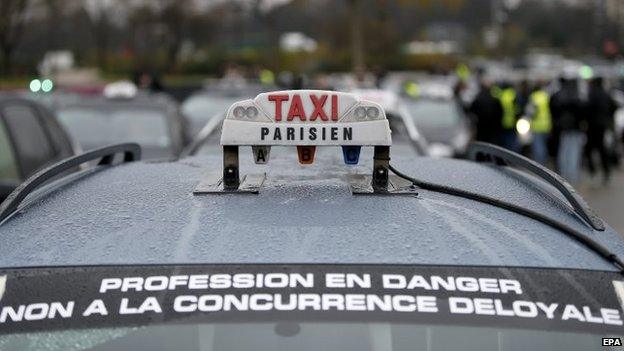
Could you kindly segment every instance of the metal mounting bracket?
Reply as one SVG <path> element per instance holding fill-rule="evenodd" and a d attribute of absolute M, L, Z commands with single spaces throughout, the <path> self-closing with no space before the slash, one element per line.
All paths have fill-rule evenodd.
<path fill-rule="evenodd" d="M 373 188 L 375 192 L 386 192 L 388 189 L 389 167 L 390 157 L 390 146 L 375 146 L 374 150 L 373 171 L 371 183 Z"/>
<path fill-rule="evenodd" d="M 366 175 L 352 175 L 348 178 L 350 190 L 353 195 L 417 195 L 417 187 L 409 181 L 394 175 L 389 175 L 390 146 L 374 146 L 374 156 L 372 176 Z"/>
<path fill-rule="evenodd" d="M 243 176 L 238 187 L 236 188 L 230 188 L 226 186 L 222 176 L 218 174 L 213 173 L 204 178 L 196 187 L 192 193 L 196 195 L 209 194 L 234 194 L 238 193 L 243 194 L 258 194 L 266 178 L 266 173 L 256 174 L 248 174 Z"/>
<path fill-rule="evenodd" d="M 225 145 L 223 149 L 223 169 L 222 174 L 210 174 L 199 183 L 193 191 L 194 195 L 207 194 L 220 194 L 245 193 L 258 194 L 266 178 L 266 174 L 249 174 L 242 177 L 239 176 L 239 146 Z M 404 194 L 417 195 L 416 187 L 410 182 L 397 176 L 389 176 L 390 146 L 374 146 L 373 175 L 351 175 L 348 181 L 352 194 L 368 194 L 385 195 Z"/>
<path fill-rule="evenodd" d="M 238 146 L 223 146 L 223 174 L 222 183 L 223 189 L 230 191 L 234 191 L 240 189 L 239 167 L 239 163 Z"/>
<path fill-rule="evenodd" d="M 418 195 L 418 188 L 411 182 L 395 175 L 389 175 L 388 180 L 387 187 L 382 190 L 373 188 L 373 177 L 369 175 L 354 174 L 349 176 L 348 181 L 350 190 L 353 195 L 410 195 L 414 196 Z"/>
<path fill-rule="evenodd" d="M 221 175 L 217 174 L 210 174 L 203 179 L 196 187 L 192 193 L 196 195 L 207 194 L 230 194 L 234 193 L 249 194 L 258 194 L 266 178 L 266 173 L 245 175 L 241 178 L 239 175 L 239 150 L 238 146 L 223 146 L 223 171 Z"/>

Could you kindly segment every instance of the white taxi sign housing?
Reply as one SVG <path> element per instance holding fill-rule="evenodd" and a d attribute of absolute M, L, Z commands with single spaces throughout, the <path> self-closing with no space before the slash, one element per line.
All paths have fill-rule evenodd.
<path fill-rule="evenodd" d="M 351 94 L 330 91 L 308 90 L 264 92 L 253 99 L 237 102 L 230 107 L 223 123 L 221 138 L 221 145 L 240 146 L 391 146 L 391 134 L 384 110 L 378 103 L 358 99 Z"/>
<path fill-rule="evenodd" d="M 354 165 L 358 163 L 361 147 L 366 146 L 374 146 L 372 176 L 352 174 L 354 180 L 349 184 L 353 193 L 374 194 L 404 191 L 389 183 L 389 169 L 391 138 L 391 132 L 384 110 L 379 104 L 360 99 L 351 94 L 331 91 L 309 90 L 297 90 L 295 91 L 277 91 L 260 94 L 254 99 L 237 102 L 230 107 L 223 122 L 221 138 L 221 144 L 223 148 L 223 168 L 221 178 L 212 177 L 200 183 L 194 190 L 194 194 L 221 193 L 257 193 L 264 182 L 266 174 L 249 174 L 241 176 L 239 172 L 239 146 L 251 146 L 255 164 L 267 164 L 271 146 L 296 146 L 300 165 L 308 165 L 313 163 L 316 146 L 341 146 L 345 165 Z M 408 193 L 413 193 L 412 185 L 407 183 Z"/>

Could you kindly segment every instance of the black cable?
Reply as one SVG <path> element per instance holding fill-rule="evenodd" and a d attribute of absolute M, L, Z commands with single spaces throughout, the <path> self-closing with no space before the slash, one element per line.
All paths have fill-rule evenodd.
<path fill-rule="evenodd" d="M 624 261 L 604 246 L 585 234 L 560 222 L 534 211 L 490 197 L 456 188 L 427 182 L 411 177 L 399 171 L 390 164 L 389 169 L 398 176 L 413 183 L 415 185 L 425 190 L 443 193 L 450 195 L 469 199 L 505 209 L 511 212 L 525 216 L 543 223 L 559 230 L 576 240 L 616 266 L 624 275 Z"/>

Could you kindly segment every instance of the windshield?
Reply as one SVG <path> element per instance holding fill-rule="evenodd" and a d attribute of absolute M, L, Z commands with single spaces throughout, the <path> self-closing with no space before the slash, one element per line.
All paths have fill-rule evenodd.
<path fill-rule="evenodd" d="M 169 148 L 172 144 L 171 137 L 167 124 L 166 116 L 159 110 L 132 108 L 112 110 L 81 108 L 70 108 L 58 112 L 58 119 L 70 134 L 79 141 L 83 149 L 87 149 L 124 142 L 135 142 L 144 147 L 153 148 Z"/>
<path fill-rule="evenodd" d="M 407 111 L 416 124 L 417 127 L 422 128 L 447 128 L 455 126 L 460 123 L 460 115 L 456 105 L 452 100 L 430 100 L 423 99 L 419 100 L 409 100 L 405 102 Z"/>
<path fill-rule="evenodd" d="M 436 351 L 459 350 L 465 351 L 514 350 L 565 350 L 569 351 L 604 350 L 600 339 L 608 335 L 593 335 L 580 333 L 481 327 L 362 322 L 318 323 L 291 321 L 276 322 L 240 323 L 197 323 L 142 327 L 91 329 L 69 331 L 0 335 L 0 350 L 47 351 L 71 351 L 86 350 L 109 351 L 134 350 L 223 351 L 239 350 L 270 351 L 276 350 L 309 351 L 404 351 L 425 350 Z"/>

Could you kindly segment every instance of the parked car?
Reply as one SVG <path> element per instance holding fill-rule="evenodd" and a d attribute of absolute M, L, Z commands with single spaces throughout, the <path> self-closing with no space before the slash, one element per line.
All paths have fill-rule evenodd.
<path fill-rule="evenodd" d="M 151 94 L 121 90 L 114 93 L 107 93 L 105 88 L 105 95 L 94 97 L 85 97 L 78 101 L 61 104 L 57 107 L 58 119 L 66 129 L 80 144 L 83 149 L 87 150 L 117 143 L 130 142 L 135 142 L 141 145 L 145 159 L 176 158 L 190 139 L 188 132 L 186 121 L 179 110 L 177 103 L 165 95 L 161 94 Z"/>
<path fill-rule="evenodd" d="M 431 156 L 431 152 L 435 150 L 431 146 L 425 135 L 421 131 L 409 114 L 399 94 L 391 91 L 379 89 L 361 89 L 354 89 L 349 92 L 360 98 L 380 104 L 384 110 L 388 118 L 390 125 L 395 137 L 404 138 L 410 141 L 412 147 L 417 154 L 422 155 Z"/>
<path fill-rule="evenodd" d="M 7 197 L 15 187 L 28 177 L 40 169 L 57 161 L 75 154 L 78 150 L 56 119 L 53 112 L 40 104 L 20 97 L 6 95 L 0 97 L 0 201 Z"/>
<path fill-rule="evenodd" d="M 535 162 L 501 148 L 483 143 L 470 144 L 466 160 L 418 157 L 407 141 L 389 128 L 391 124 L 380 104 L 335 91 L 278 91 L 235 103 L 228 111 L 212 153 L 163 162 L 142 162 L 137 144 L 123 144 L 94 150 L 59 162 L 51 170 L 25 181 L 29 186 L 0 208 L 0 350 L 148 350 L 152 351 L 259 350 L 475 350 L 603 350 L 605 343 L 622 337 L 624 288 L 624 238 L 594 214 L 567 182 Z M 89 160 L 98 160 L 98 166 L 40 187 L 53 174 Z M 280 148 L 282 152 L 269 155 L 269 148 Z"/>
<path fill-rule="evenodd" d="M 430 97 L 421 97 L 416 99 L 410 98 L 403 98 L 404 113 L 410 117 L 429 144 L 430 154 L 433 156 L 444 156 L 448 157 L 461 156 L 465 155 L 469 143 L 472 137 L 470 123 L 461 106 L 451 97 L 438 98 Z"/>

